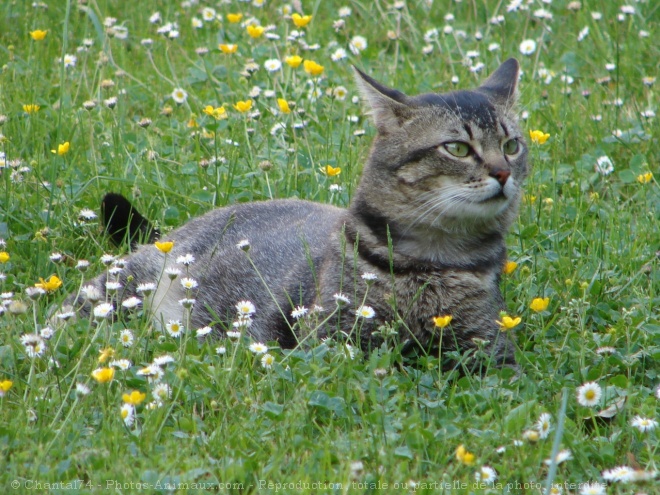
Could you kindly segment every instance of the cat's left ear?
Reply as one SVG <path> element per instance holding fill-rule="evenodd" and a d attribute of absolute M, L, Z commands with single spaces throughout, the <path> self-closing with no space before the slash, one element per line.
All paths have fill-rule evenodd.
<path fill-rule="evenodd" d="M 478 91 L 485 93 L 497 104 L 504 105 L 511 104 L 515 102 L 517 98 L 517 85 L 519 77 L 520 67 L 518 61 L 514 58 L 510 58 L 501 64 L 499 68 L 478 88 Z"/>

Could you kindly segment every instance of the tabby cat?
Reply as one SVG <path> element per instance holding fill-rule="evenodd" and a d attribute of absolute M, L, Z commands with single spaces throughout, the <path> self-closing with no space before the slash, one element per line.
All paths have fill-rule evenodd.
<path fill-rule="evenodd" d="M 381 344 L 384 324 L 398 333 L 398 338 L 425 349 L 469 351 L 481 343 L 497 365 L 515 365 L 512 342 L 496 323 L 504 305 L 498 282 L 506 259 L 505 236 L 518 211 L 522 183 L 528 173 L 527 150 L 515 113 L 519 65 L 515 59 L 508 59 L 476 90 L 426 94 L 411 97 L 384 86 L 356 68 L 356 80 L 378 132 L 349 209 L 292 199 L 237 204 L 212 211 L 171 232 L 163 241 L 174 241 L 172 252 L 165 254 L 149 243 L 126 258 L 124 268 L 116 277 L 122 285 L 119 300 L 144 293 L 135 291 L 140 284 L 152 282 L 158 286 L 147 302 L 157 325 L 164 326 L 171 320 L 183 320 L 182 298 L 195 298 L 189 325 L 196 328 L 215 323 L 217 329 L 230 329 L 236 320 L 238 301 L 251 301 L 240 320 L 253 340 L 278 341 L 282 347 L 294 347 L 303 337 L 300 322 L 293 318 L 316 308 L 327 321 L 314 331 L 321 338 L 342 332 L 365 350 Z M 135 241 L 137 233 L 154 237 L 149 225 L 121 196 L 107 195 L 104 213 L 109 232 L 116 238 L 125 235 Z M 176 266 L 184 273 L 173 281 L 164 271 L 183 255 L 192 255 L 193 264 Z M 105 297 L 106 283 L 115 277 L 106 273 L 90 282 Z M 71 296 L 69 302 L 89 312 L 85 291 Z M 433 317 L 451 315 L 451 324 L 440 330 Z M 197 286 L 186 292 L 180 282 L 183 277 L 193 278 Z"/>

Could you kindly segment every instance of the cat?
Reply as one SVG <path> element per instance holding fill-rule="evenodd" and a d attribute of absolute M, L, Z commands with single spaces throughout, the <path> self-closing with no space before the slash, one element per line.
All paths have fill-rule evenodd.
<path fill-rule="evenodd" d="M 168 234 L 163 240 L 175 243 L 167 255 L 149 243 L 128 256 L 116 280 L 122 284 L 119 300 L 143 293 L 135 292 L 140 284 L 152 282 L 158 286 L 148 299 L 155 323 L 162 328 L 170 321 L 184 321 L 180 299 L 195 298 L 187 331 L 214 323 L 217 329 L 228 330 L 235 321 L 257 342 L 278 341 L 283 348 L 296 347 L 310 329 L 295 318 L 314 310 L 325 323 L 312 329 L 318 338 L 342 334 L 366 351 L 382 344 L 384 329 L 395 330 L 400 341 L 431 352 L 474 351 L 480 344 L 496 366 L 516 366 L 513 341 L 496 323 L 505 307 L 499 284 L 506 257 L 505 236 L 516 217 L 521 195 L 521 186 L 528 173 L 527 147 L 517 120 L 516 108 L 519 65 L 514 58 L 505 61 L 477 89 L 409 96 L 389 88 L 355 68 L 356 82 L 377 130 L 360 182 L 348 209 L 294 199 L 282 199 L 226 206 L 206 213 Z M 149 242 L 159 235 L 123 196 L 108 195 L 104 201 L 107 228 L 115 240 L 125 236 L 135 245 L 139 234 Z M 115 278 L 106 272 L 90 282 L 106 298 L 106 282 Z M 89 313 L 84 291 L 70 296 L 68 302 Z M 174 281 L 163 270 L 177 266 L 184 272 Z M 436 316 L 450 315 L 452 320 L 445 328 L 438 328 Z M 180 283 L 182 277 L 195 279 L 187 292 Z M 188 256 L 194 263 L 175 265 L 176 258 Z"/>

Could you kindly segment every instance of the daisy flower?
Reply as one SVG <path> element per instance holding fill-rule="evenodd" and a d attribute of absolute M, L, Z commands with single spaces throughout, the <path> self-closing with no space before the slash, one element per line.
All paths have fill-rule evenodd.
<path fill-rule="evenodd" d="M 152 391 L 152 395 L 154 399 L 160 402 L 163 402 L 171 397 L 172 392 L 171 387 L 167 384 L 163 383 L 159 383 L 154 387 Z"/>
<path fill-rule="evenodd" d="M 84 208 L 86 209 L 81 209 L 78 215 L 78 218 L 82 220 L 89 221 L 93 220 L 97 218 L 97 215 L 93 210 Z"/>
<path fill-rule="evenodd" d="M 217 346 L 215 350 L 217 355 L 225 355 L 226 353 L 226 347 L 224 346 Z"/>
<path fill-rule="evenodd" d="M 596 172 L 602 175 L 609 175 L 614 171 L 614 167 L 613 163 L 609 157 L 604 155 L 597 158 L 596 163 L 594 167 Z"/>
<path fill-rule="evenodd" d="M 269 59 L 264 62 L 264 68 L 269 72 L 275 72 L 280 70 L 282 66 L 282 64 L 280 60 L 276 59 Z"/>
<path fill-rule="evenodd" d="M 135 407 L 131 404 L 125 403 L 121 406 L 120 415 L 126 426 L 132 426 L 134 422 L 135 418 Z"/>
<path fill-rule="evenodd" d="M 276 361 L 275 360 L 274 356 L 268 353 L 267 353 L 262 356 L 261 361 L 261 365 L 266 369 L 270 369 L 274 363 Z"/>
<path fill-rule="evenodd" d="M 604 471 L 602 474 L 603 479 L 607 481 L 622 482 L 627 482 L 631 480 L 634 470 L 627 466 L 619 466 L 612 469 Z"/>
<path fill-rule="evenodd" d="M 158 366 L 160 367 L 175 362 L 175 358 L 167 354 L 164 354 L 153 359 L 153 364 Z"/>
<path fill-rule="evenodd" d="M 535 41 L 531 39 L 527 39 L 522 42 L 521 43 L 519 47 L 520 52 L 524 55 L 530 55 L 534 53 L 536 51 L 537 45 L 536 41 Z"/>
<path fill-rule="evenodd" d="M 109 363 L 109 366 L 125 371 L 129 369 L 132 365 L 131 361 L 130 361 L 126 359 L 118 359 L 120 360 L 115 360 Z"/>
<path fill-rule="evenodd" d="M 162 369 L 156 364 L 151 364 L 137 371 L 137 375 L 146 377 L 150 383 L 156 383 L 160 381 L 164 373 Z"/>
<path fill-rule="evenodd" d="M 195 259 L 193 255 L 189 253 L 177 257 L 176 262 L 177 264 L 181 264 L 185 266 L 189 266 L 195 262 Z"/>
<path fill-rule="evenodd" d="M 236 305 L 236 309 L 239 315 L 247 316 L 251 316 L 256 312 L 256 308 L 252 302 L 245 300 L 239 301 Z"/>
<path fill-rule="evenodd" d="M 178 320 L 170 320 L 166 325 L 166 331 L 173 337 L 178 338 L 184 333 L 185 329 L 181 322 Z"/>
<path fill-rule="evenodd" d="M 572 459 L 572 454 L 570 450 L 562 450 L 557 453 L 555 460 L 556 464 L 560 464 L 565 461 L 568 460 Z M 552 464 L 553 460 L 551 459 L 547 459 L 543 462 L 548 466 Z"/>
<path fill-rule="evenodd" d="M 82 383 L 78 382 L 76 385 L 76 392 L 81 395 L 87 395 L 91 392 L 90 388 L 86 385 Z"/>
<path fill-rule="evenodd" d="M 122 302 L 122 306 L 127 309 L 133 309 L 139 306 L 142 302 L 139 298 L 133 296 L 126 299 Z"/>
<path fill-rule="evenodd" d="M 576 392 L 577 396 L 577 400 L 580 405 L 587 407 L 593 407 L 599 403 L 602 395 L 602 389 L 597 383 L 593 382 L 587 382 L 579 387 Z"/>
<path fill-rule="evenodd" d="M 183 288 L 187 290 L 191 290 L 196 288 L 199 286 L 198 285 L 197 281 L 191 278 L 181 278 L 180 282 Z"/>
<path fill-rule="evenodd" d="M 497 474 L 495 470 L 491 467 L 487 466 L 482 466 L 480 470 L 475 473 L 475 478 L 477 482 L 491 484 L 495 482 L 497 478 Z"/>
<path fill-rule="evenodd" d="M 207 335 L 211 333 L 212 332 L 212 328 L 209 326 L 205 326 L 196 330 L 196 336 L 198 337 L 202 337 Z"/>
<path fill-rule="evenodd" d="M 547 438 L 549 434 L 552 425 L 551 420 L 552 416 L 548 413 L 544 413 L 540 415 L 540 416 L 536 424 L 536 428 L 539 433 L 541 439 Z"/>
<path fill-rule="evenodd" d="M 181 270 L 177 269 L 179 268 L 170 267 L 165 269 L 165 273 L 171 281 L 172 280 L 176 279 L 180 274 L 181 276 Z"/>
<path fill-rule="evenodd" d="M 360 317 L 367 319 L 371 319 L 375 316 L 375 312 L 372 307 L 366 305 L 362 305 L 364 306 L 361 306 L 357 309 L 356 314 Z"/>
<path fill-rule="evenodd" d="M 70 68 L 75 66 L 77 62 L 77 57 L 74 55 L 69 54 L 65 54 L 65 55 L 62 60 L 63 63 L 65 68 Z"/>
<path fill-rule="evenodd" d="M 102 303 L 94 307 L 93 313 L 95 319 L 100 320 L 105 319 L 111 317 L 114 310 L 114 306 L 110 303 Z"/>
<path fill-rule="evenodd" d="M 255 354 L 260 355 L 265 353 L 268 351 L 268 347 L 265 344 L 256 342 L 251 344 L 250 343 L 249 350 Z"/>
<path fill-rule="evenodd" d="M 182 104 L 186 102 L 188 94 L 187 93 L 184 89 L 180 88 L 176 88 L 172 91 L 171 95 L 172 99 L 178 104 Z"/>
<path fill-rule="evenodd" d="M 358 55 L 367 48 L 368 44 L 366 39 L 362 36 L 353 36 L 349 44 L 349 48 L 354 55 Z"/>
<path fill-rule="evenodd" d="M 20 338 L 21 342 L 25 347 L 26 354 L 31 358 L 39 357 L 43 355 L 46 349 L 45 343 L 42 337 L 38 334 L 25 334 Z"/>
<path fill-rule="evenodd" d="M 338 48 L 332 53 L 331 58 L 332 61 L 337 62 L 341 60 L 343 60 L 347 58 L 347 54 L 346 50 L 342 48 Z"/>
<path fill-rule="evenodd" d="M 142 293 L 144 296 L 148 296 L 156 290 L 157 286 L 155 283 L 142 283 L 137 286 L 136 290 L 138 293 Z"/>
<path fill-rule="evenodd" d="M 607 485 L 595 482 L 593 483 L 589 483 L 583 484 L 580 490 L 579 495 L 606 495 L 606 486 Z"/>
<path fill-rule="evenodd" d="M 133 345 L 134 341 L 134 337 L 132 332 L 128 329 L 125 329 L 120 332 L 120 340 L 121 344 L 125 347 L 129 347 Z"/>
<path fill-rule="evenodd" d="M 333 297 L 338 305 L 346 304 L 350 304 L 350 299 L 345 295 L 341 293 L 337 293 L 333 295 Z"/>
<path fill-rule="evenodd" d="M 291 312 L 291 316 L 295 319 L 299 319 L 304 316 L 308 313 L 308 309 L 306 307 L 302 306 L 298 306 Z"/>
<path fill-rule="evenodd" d="M 658 422 L 655 420 L 650 418 L 646 418 L 638 415 L 633 418 L 631 422 L 631 426 L 635 427 L 641 432 L 646 432 L 654 430 L 658 426 Z"/>

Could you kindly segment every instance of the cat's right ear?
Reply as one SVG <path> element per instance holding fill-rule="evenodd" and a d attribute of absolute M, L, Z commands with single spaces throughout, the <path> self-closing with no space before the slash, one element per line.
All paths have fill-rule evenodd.
<path fill-rule="evenodd" d="M 407 102 L 408 97 L 402 92 L 386 87 L 354 66 L 353 67 L 356 81 L 361 95 L 367 106 L 379 133 L 384 134 L 388 134 L 400 129 L 402 125 L 410 116 L 410 108 Z"/>

